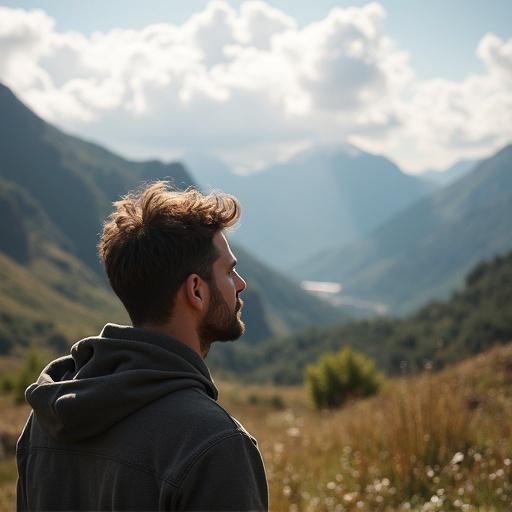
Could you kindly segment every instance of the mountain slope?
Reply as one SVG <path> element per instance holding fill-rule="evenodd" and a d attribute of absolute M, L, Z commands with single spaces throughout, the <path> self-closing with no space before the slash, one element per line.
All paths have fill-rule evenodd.
<path fill-rule="evenodd" d="M 100 329 L 107 319 L 125 323 L 128 319 L 121 305 L 96 274 L 69 251 L 70 243 L 55 226 L 37 201 L 27 192 L 17 185 L 0 180 L 0 353 L 35 343 L 49 344 L 60 350 L 70 341 Z"/>
<path fill-rule="evenodd" d="M 331 148 L 327 147 L 305 152 L 284 163 L 247 176 L 236 176 L 219 162 L 205 157 L 189 156 L 188 160 L 198 182 L 207 187 L 219 187 L 240 197 L 244 210 L 242 229 L 235 233 L 235 239 L 263 261 L 270 262 L 279 269 L 288 272 L 294 266 L 322 250 L 335 247 L 360 238 L 380 222 L 432 190 L 433 186 L 421 179 L 404 174 L 391 162 L 385 158 L 368 154 L 351 147 Z"/>
<path fill-rule="evenodd" d="M 385 223 L 364 240 L 341 249 L 324 253 L 309 261 L 301 267 L 301 274 L 304 278 L 336 281 L 342 283 L 346 294 L 385 303 L 398 311 L 408 311 L 435 297 L 446 297 L 451 290 L 462 282 L 464 274 L 476 263 L 512 248 L 512 146 L 507 146 L 492 157 L 482 162 L 477 169 L 449 186 L 436 191 L 430 196 L 420 200 Z"/>
<path fill-rule="evenodd" d="M 102 148 L 63 133 L 39 118 L 20 102 L 8 88 L 0 84 L 0 153 L 2 157 L 0 164 L 0 178 L 18 184 L 40 203 L 51 220 L 71 244 L 71 251 L 97 272 L 101 272 L 96 253 L 98 227 L 110 207 L 111 201 L 135 186 L 141 181 L 170 175 L 180 187 L 194 184 L 181 164 L 164 164 L 156 162 L 130 162 Z"/>

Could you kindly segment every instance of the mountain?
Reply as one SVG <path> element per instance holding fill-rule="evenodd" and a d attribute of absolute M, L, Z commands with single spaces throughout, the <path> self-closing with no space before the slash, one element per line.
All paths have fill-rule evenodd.
<path fill-rule="evenodd" d="M 221 162 L 205 155 L 191 155 L 184 157 L 197 181 L 205 188 L 220 188 L 237 196 L 241 201 L 244 212 L 241 229 L 234 234 L 234 239 L 262 260 L 285 272 L 289 272 L 292 267 L 323 250 L 359 239 L 385 219 L 432 190 L 434 186 L 419 178 L 402 173 L 393 163 L 382 157 L 365 153 L 351 146 L 339 147 L 324 147 L 302 153 L 288 161 L 249 175 L 241 176 L 234 174 Z"/>
<path fill-rule="evenodd" d="M 142 181 L 167 176 L 172 178 L 178 187 L 184 187 L 194 183 L 182 165 L 178 163 L 166 164 L 155 161 L 131 162 L 116 155 L 99 146 L 65 134 L 35 115 L 15 97 L 8 88 L 0 84 L 0 154 L 2 158 L 0 165 L 0 178 L 17 184 L 38 201 L 50 219 L 71 244 L 70 251 L 97 272 L 101 273 L 96 251 L 98 227 L 110 209 L 112 200 L 122 195 Z"/>
<path fill-rule="evenodd" d="M 142 182 L 158 178 L 170 178 L 179 189 L 195 184 L 181 163 L 165 164 L 157 161 L 135 162 L 129 161 L 99 146 L 68 135 L 40 119 L 21 103 L 7 87 L 0 85 L 0 192 L 0 353 L 35 343 L 49 344 L 60 350 L 70 341 L 96 331 L 107 321 L 128 322 L 127 314 L 107 285 L 96 252 L 96 246 L 103 219 L 111 210 L 111 203 Z M 343 317 L 339 310 L 305 293 L 294 283 L 257 261 L 242 249 L 234 249 L 241 254 L 240 263 L 248 282 L 245 313 L 248 325 L 247 340 L 256 341 L 295 330 L 306 325 L 331 323 Z"/>
<path fill-rule="evenodd" d="M 428 170 L 423 172 L 418 176 L 438 185 L 443 186 L 449 185 L 463 176 L 476 168 L 480 162 L 480 160 L 461 160 L 444 170 Z"/>
<path fill-rule="evenodd" d="M 183 155 L 182 159 L 196 182 L 200 185 L 202 189 L 208 191 L 214 189 L 220 190 L 234 194 L 234 190 L 240 187 L 239 180 L 245 177 L 237 174 L 221 159 L 209 154 L 197 151 L 195 152 L 188 152 Z"/>
<path fill-rule="evenodd" d="M 395 311 L 409 311 L 433 298 L 444 298 L 455 288 L 462 284 L 465 273 L 477 262 L 512 249 L 512 144 L 482 162 L 475 170 L 448 186 L 440 189 L 403 210 L 378 228 L 362 241 L 331 251 L 324 252 L 302 265 L 299 273 L 302 278 L 334 281 L 342 284 L 347 295 L 386 304 Z"/>
<path fill-rule="evenodd" d="M 380 369 L 389 374 L 421 371 L 428 362 L 434 369 L 439 369 L 484 351 L 496 344 L 512 341 L 512 253 L 476 265 L 466 276 L 464 288 L 445 302 L 434 301 L 404 318 L 381 318 L 370 320 L 352 320 L 325 328 L 309 328 L 287 337 L 269 340 L 255 347 L 239 347 L 223 369 L 249 381 L 271 381 L 281 384 L 296 384 L 302 382 L 305 366 L 316 361 L 325 352 L 339 351 L 343 346 L 349 345 L 374 359 Z"/>

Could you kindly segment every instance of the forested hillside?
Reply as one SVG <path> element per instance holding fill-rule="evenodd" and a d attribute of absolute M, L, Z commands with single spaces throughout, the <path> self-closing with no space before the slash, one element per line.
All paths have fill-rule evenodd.
<path fill-rule="evenodd" d="M 348 344 L 375 359 L 379 368 L 390 374 L 414 372 L 422 369 L 428 363 L 436 370 L 484 350 L 497 343 L 512 340 L 512 252 L 491 261 L 478 264 L 466 277 L 464 289 L 453 294 L 450 300 L 433 302 L 404 318 L 381 318 L 372 320 L 350 321 L 328 328 L 310 328 L 288 337 L 269 340 L 253 350 L 240 346 L 231 355 L 229 371 L 249 380 L 261 381 L 270 380 L 282 384 L 302 382 L 304 366 L 318 359 L 323 352 L 338 350 Z"/>

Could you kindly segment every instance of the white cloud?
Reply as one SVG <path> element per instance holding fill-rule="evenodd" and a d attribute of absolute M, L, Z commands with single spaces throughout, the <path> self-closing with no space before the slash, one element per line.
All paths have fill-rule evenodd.
<path fill-rule="evenodd" d="M 241 37 L 237 29 L 237 16 L 236 11 L 225 2 L 221 0 L 214 0 L 208 3 L 205 10 L 194 15 L 182 26 L 182 35 L 187 42 L 192 45 L 196 45 L 202 55 L 202 59 L 208 67 L 224 60 L 224 48 L 228 45 L 238 42 Z"/>
<path fill-rule="evenodd" d="M 258 49 L 265 50 L 269 50 L 274 36 L 290 30 L 297 30 L 297 22 L 291 17 L 262 1 L 253 0 L 244 2 L 241 6 L 240 10 L 239 25 L 241 28 L 241 39 L 245 44 Z"/>
<path fill-rule="evenodd" d="M 7 81 L 13 80 L 18 87 L 27 88 L 35 84 L 42 87 L 49 79 L 48 75 L 38 66 L 38 60 L 50 50 L 52 36 L 54 29 L 54 21 L 41 10 L 36 10 L 29 12 L 19 9 L 12 9 L 0 7 L 0 78 Z"/>
<path fill-rule="evenodd" d="M 490 71 L 493 72 L 507 80 L 512 80 L 512 39 L 507 42 L 502 41 L 501 39 L 493 34 L 486 34 L 481 40 L 477 50 L 477 54 L 485 63 Z"/>
<path fill-rule="evenodd" d="M 163 23 L 136 30 L 114 29 L 88 37 L 75 32 L 57 32 L 54 21 L 42 11 L 0 8 L 0 78 L 43 117 L 77 133 L 139 156 L 164 156 L 182 150 L 212 151 L 226 155 L 244 169 L 280 157 L 295 148 L 318 143 L 350 140 L 369 149 L 386 154 L 411 169 L 445 165 L 458 157 L 481 156 L 511 139 L 512 95 L 512 41 L 503 41 L 490 33 L 483 37 L 476 52 L 485 65 L 485 71 L 459 82 L 441 79 L 419 82 L 409 64 L 408 55 L 385 34 L 385 11 L 378 2 L 361 7 L 335 8 L 320 20 L 300 28 L 294 18 L 262 1 L 246 1 L 236 10 L 223 0 L 214 0 L 179 26 Z"/>
<path fill-rule="evenodd" d="M 483 36 L 476 53 L 485 65 L 485 71 L 481 74 L 474 74 L 459 82 L 452 81 L 440 78 L 421 82 L 415 81 L 408 90 L 409 96 L 408 101 L 403 100 L 398 109 L 402 123 L 399 129 L 383 138 L 353 137 L 353 141 L 368 149 L 395 155 L 398 162 L 405 162 L 413 171 L 431 167 L 443 168 L 461 158 L 476 159 L 482 157 L 512 141 L 512 39 L 506 42 L 491 34 Z"/>

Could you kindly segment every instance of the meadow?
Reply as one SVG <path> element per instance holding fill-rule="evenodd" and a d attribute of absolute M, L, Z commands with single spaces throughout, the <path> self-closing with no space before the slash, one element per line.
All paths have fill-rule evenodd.
<path fill-rule="evenodd" d="M 512 508 L 512 343 L 494 349 L 435 374 L 428 368 L 419 376 L 404 376 L 388 381 L 379 394 L 371 398 L 350 403 L 340 410 L 315 411 L 307 401 L 303 388 L 247 385 L 226 381 L 219 383 L 221 402 L 258 440 L 265 462 L 270 491 L 270 507 L 272 511 L 306 512 L 321 511 L 503 511 Z M 0 463 L 0 512 L 14 509 L 16 470 L 9 447 Z M 0 430 L 4 440 L 21 429 L 27 413 L 27 406 L 14 406 L 11 396 L 0 396 Z"/>

